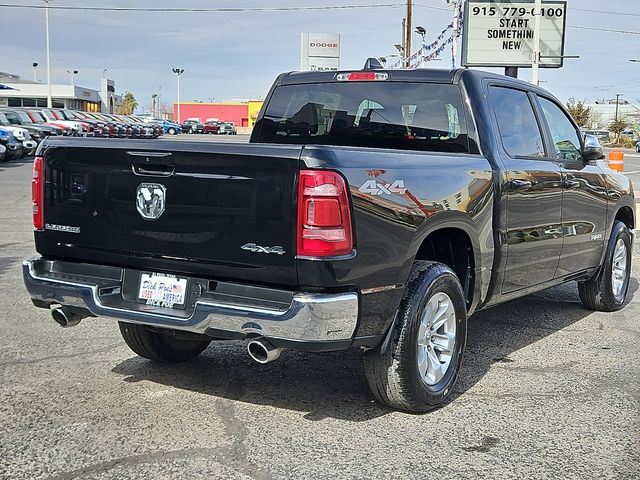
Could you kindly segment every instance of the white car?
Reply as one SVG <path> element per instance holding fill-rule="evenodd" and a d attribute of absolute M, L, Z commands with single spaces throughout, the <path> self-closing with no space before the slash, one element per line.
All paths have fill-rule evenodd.
<path fill-rule="evenodd" d="M 31 139 L 31 137 L 27 129 L 13 125 L 9 124 L 2 124 L 2 128 L 11 132 L 14 136 L 23 146 L 23 155 L 26 156 L 32 155 L 37 147 L 38 143 Z"/>
<path fill-rule="evenodd" d="M 57 119 L 50 110 L 46 109 L 39 110 L 47 121 L 62 126 L 71 128 L 74 132 L 74 133 L 78 134 L 83 132 L 83 127 L 81 122 L 71 120 L 67 120 Z"/>

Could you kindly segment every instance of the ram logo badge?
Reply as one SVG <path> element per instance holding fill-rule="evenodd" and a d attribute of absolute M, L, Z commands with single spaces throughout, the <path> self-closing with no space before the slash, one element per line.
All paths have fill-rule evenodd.
<path fill-rule="evenodd" d="M 404 180 L 396 180 L 392 183 L 385 183 L 372 179 L 365 182 L 359 189 L 359 192 L 373 195 L 394 194 L 405 194 L 407 189 L 404 186 Z"/>
<path fill-rule="evenodd" d="M 249 251 L 256 253 L 274 254 L 281 255 L 285 253 L 283 246 L 276 246 L 268 247 L 260 246 L 254 243 L 245 243 L 241 248 L 241 249 Z"/>
<path fill-rule="evenodd" d="M 136 198 L 136 205 L 138 213 L 146 220 L 156 220 L 162 215 L 165 209 L 166 195 L 166 189 L 163 185 L 154 183 L 142 183 L 137 187 Z"/>

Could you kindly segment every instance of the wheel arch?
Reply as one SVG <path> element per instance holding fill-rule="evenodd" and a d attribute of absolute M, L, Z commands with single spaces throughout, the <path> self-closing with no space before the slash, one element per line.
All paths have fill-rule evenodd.
<path fill-rule="evenodd" d="M 615 218 L 614 216 L 614 221 L 622 221 L 629 229 L 633 230 L 635 227 L 635 217 L 634 212 L 631 206 L 627 205 L 624 205 L 619 207 L 616 211 Z"/>
<path fill-rule="evenodd" d="M 413 260 L 437 261 L 446 264 L 455 272 L 459 279 L 464 291 L 468 311 L 472 312 L 478 304 L 481 296 L 483 255 L 478 234 L 473 221 L 467 216 L 459 212 L 445 212 L 426 224 L 418 236 L 417 247 L 414 253 Z"/>

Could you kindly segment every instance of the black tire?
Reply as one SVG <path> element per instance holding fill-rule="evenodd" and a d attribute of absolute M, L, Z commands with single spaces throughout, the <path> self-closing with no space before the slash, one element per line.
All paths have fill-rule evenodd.
<path fill-rule="evenodd" d="M 160 331 L 145 326 L 123 322 L 119 322 L 119 327 L 123 338 L 131 350 L 139 356 L 161 363 L 176 363 L 186 361 L 194 358 L 201 354 L 208 346 L 211 340 L 209 337 L 202 336 L 202 340 L 199 335 L 180 332 L 173 330 Z"/>
<path fill-rule="evenodd" d="M 458 278 L 448 266 L 440 263 L 421 261 L 416 261 L 412 268 L 396 319 L 388 337 L 389 341 L 374 349 L 365 352 L 364 357 L 365 374 L 372 392 L 378 402 L 391 408 L 417 413 L 425 412 L 441 406 L 447 400 L 451 393 L 459 372 L 466 341 L 467 317 L 463 291 Z M 446 294 L 451 301 L 455 315 L 455 342 L 447 370 L 437 383 L 429 386 L 418 370 L 418 337 L 422 316 L 431 298 L 441 293 Z"/>
<path fill-rule="evenodd" d="M 175 135 L 176 134 L 176 130 L 173 128 L 169 128 L 167 132 L 168 133 L 171 135 Z"/>
<path fill-rule="evenodd" d="M 578 283 L 578 290 L 581 301 L 585 307 L 591 310 L 609 312 L 621 309 L 624 305 L 628 291 L 631 268 L 632 246 L 632 235 L 628 227 L 622 221 L 615 221 L 602 264 L 597 275 L 586 281 Z M 612 281 L 615 249 L 620 239 L 626 247 L 626 269 L 623 287 L 621 294 L 616 295 L 613 288 Z"/>

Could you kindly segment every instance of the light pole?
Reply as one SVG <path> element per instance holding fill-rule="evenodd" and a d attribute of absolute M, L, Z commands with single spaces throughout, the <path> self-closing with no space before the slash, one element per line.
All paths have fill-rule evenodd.
<path fill-rule="evenodd" d="M 33 62 L 32 64 L 33 70 L 33 79 L 34 83 L 37 83 L 37 68 L 39 64 L 37 62 Z"/>
<path fill-rule="evenodd" d="M 426 28 L 425 28 L 421 26 L 417 26 L 414 31 L 419 34 L 422 38 L 422 42 L 420 50 L 421 54 L 420 55 L 420 67 L 424 67 L 424 60 L 423 60 L 425 52 L 424 50 L 426 43 L 425 36 L 426 38 L 427 32 Z"/>
<path fill-rule="evenodd" d="M 172 70 L 175 75 L 176 73 L 177 79 L 177 123 L 181 125 L 181 116 L 180 95 L 180 76 L 184 73 L 184 69 L 178 68 L 173 68 Z"/>
<path fill-rule="evenodd" d="M 75 85 L 74 81 L 75 75 L 79 74 L 78 70 L 67 70 L 67 72 L 70 76 L 71 85 L 73 86 Z"/>
<path fill-rule="evenodd" d="M 105 79 L 106 79 L 106 77 L 107 69 L 105 69 L 107 68 L 103 69 L 102 74 L 102 78 Z"/>
<path fill-rule="evenodd" d="M 46 46 L 47 68 L 47 82 L 48 86 L 47 103 L 48 108 L 52 108 L 52 97 L 51 74 L 50 46 L 49 21 L 49 0 L 45 0 L 45 13 L 46 35 Z"/>
<path fill-rule="evenodd" d="M 636 63 L 640 63 L 640 60 L 638 59 L 631 59 L 628 61 Z"/>
<path fill-rule="evenodd" d="M 153 95 L 152 93 L 152 106 L 151 108 L 152 112 L 152 116 L 156 117 L 156 105 L 158 96 L 159 95 L 154 93 Z"/>

